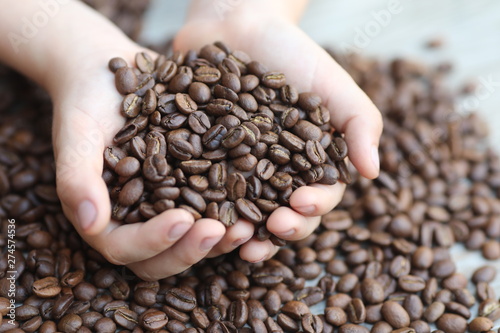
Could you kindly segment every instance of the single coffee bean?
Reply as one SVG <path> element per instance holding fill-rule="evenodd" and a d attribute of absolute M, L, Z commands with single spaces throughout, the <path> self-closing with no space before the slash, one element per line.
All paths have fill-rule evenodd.
<path fill-rule="evenodd" d="M 466 319 L 458 315 L 445 313 L 437 320 L 436 324 L 437 328 L 443 330 L 444 332 L 457 333 L 462 333 L 466 331 L 467 327 L 467 323 Z"/>
<path fill-rule="evenodd" d="M 306 145 L 304 141 L 293 133 L 286 131 L 282 131 L 279 135 L 279 143 L 291 151 L 297 153 L 303 152 L 305 149 Z"/>
<path fill-rule="evenodd" d="M 108 64 L 109 69 L 114 73 L 116 73 L 117 70 L 124 67 L 127 67 L 127 63 L 123 58 L 119 57 L 115 57 L 111 59 L 110 60 Z"/>
<path fill-rule="evenodd" d="M 326 158 L 326 154 L 323 148 L 319 142 L 320 141 L 314 141 L 310 140 L 306 142 L 305 148 L 305 152 L 308 159 L 313 165 L 319 165 L 324 163 Z"/>
<path fill-rule="evenodd" d="M 128 67 L 121 67 L 115 71 L 115 84 L 118 91 L 122 94 L 128 94 L 133 93 L 136 89 L 139 83 L 137 76 L 132 68 Z"/>
<path fill-rule="evenodd" d="M 243 198 L 241 198 L 236 200 L 235 205 L 236 208 L 239 214 L 244 218 L 253 223 L 259 223 L 262 219 L 262 214 L 258 207 L 255 204 L 248 200 Z"/>
<path fill-rule="evenodd" d="M 175 96 L 175 104 L 180 112 L 184 113 L 185 114 L 190 114 L 196 111 L 198 107 L 195 101 L 187 94 L 177 93 Z"/>
<path fill-rule="evenodd" d="M 279 191 L 282 191 L 292 186 L 292 176 L 289 174 L 282 172 L 277 172 L 273 174 L 273 175 L 269 180 L 269 182 L 273 187 Z"/>
<path fill-rule="evenodd" d="M 250 154 L 248 154 L 237 158 L 232 161 L 233 166 L 237 169 L 241 171 L 250 171 L 254 169 L 258 163 L 256 157 Z"/>
<path fill-rule="evenodd" d="M 393 301 L 386 301 L 383 305 L 381 310 L 384 320 L 388 322 L 393 328 L 397 328 L 408 327 L 410 323 L 410 319 L 408 314 L 404 308 L 400 304 Z"/>
<path fill-rule="evenodd" d="M 199 212 L 202 213 L 206 210 L 206 205 L 205 201 L 201 195 L 188 187 L 182 187 L 180 192 L 181 196 L 185 201 Z"/>
<path fill-rule="evenodd" d="M 228 176 L 226 185 L 227 193 L 227 198 L 231 201 L 235 201 L 240 198 L 244 198 L 246 193 L 247 187 L 247 183 L 244 176 L 240 173 L 233 173 Z"/>

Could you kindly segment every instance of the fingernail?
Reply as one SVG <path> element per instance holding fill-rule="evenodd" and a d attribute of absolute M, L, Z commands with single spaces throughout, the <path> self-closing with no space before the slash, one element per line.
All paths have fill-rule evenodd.
<path fill-rule="evenodd" d="M 377 171 L 379 171 L 380 167 L 380 163 L 378 149 L 376 146 L 372 146 L 372 151 L 371 153 L 372 161 Z"/>
<path fill-rule="evenodd" d="M 232 243 L 233 248 L 234 247 L 237 247 L 245 243 L 250 240 L 251 237 L 246 237 L 248 238 L 242 238 L 237 240 Z"/>
<path fill-rule="evenodd" d="M 171 241 L 179 239 L 182 236 L 191 228 L 191 224 L 185 223 L 178 223 L 171 228 L 168 234 L 168 237 Z"/>
<path fill-rule="evenodd" d="M 95 207 L 91 201 L 87 200 L 86 200 L 81 203 L 80 204 L 77 211 L 77 216 L 80 227 L 84 230 L 85 230 L 91 227 L 91 226 L 94 222 L 97 216 L 97 212 Z"/>
<path fill-rule="evenodd" d="M 308 215 L 314 213 L 315 209 L 315 206 L 313 205 L 307 205 L 309 206 L 304 206 L 294 207 L 295 210 L 302 214 L 306 214 Z"/>
<path fill-rule="evenodd" d="M 252 263 L 258 263 L 264 261 L 267 257 L 267 255 L 257 260 L 251 261 L 248 262 Z"/>
<path fill-rule="evenodd" d="M 222 238 L 220 237 L 212 237 L 208 238 L 205 238 L 201 243 L 199 249 L 202 251 L 207 251 L 214 247 L 219 241 Z"/>
<path fill-rule="evenodd" d="M 280 237 L 285 237 L 293 235 L 295 233 L 295 229 L 291 229 L 285 232 L 281 233 L 274 234 L 277 236 Z"/>

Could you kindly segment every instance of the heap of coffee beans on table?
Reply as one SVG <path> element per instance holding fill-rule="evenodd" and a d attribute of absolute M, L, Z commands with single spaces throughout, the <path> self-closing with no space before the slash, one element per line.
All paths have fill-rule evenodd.
<path fill-rule="evenodd" d="M 47 96 L 19 75 L 0 66 L 0 244 L 3 250 L 0 263 L 0 332 L 154 332 L 175 333 L 250 332 L 429 333 L 498 332 L 500 316 L 498 265 L 500 257 L 500 159 L 498 153 L 488 146 L 484 123 L 476 113 L 461 114 L 451 111 L 458 100 L 444 85 L 445 67 L 432 68 L 404 59 L 387 62 L 352 56 L 338 59 L 383 113 L 385 125 L 380 147 L 382 173 L 378 180 L 370 181 L 355 175 L 338 208 L 322 217 L 321 227 L 304 240 L 282 248 L 272 260 L 254 264 L 242 261 L 236 253 L 202 261 L 181 274 L 153 282 L 141 281 L 124 267 L 112 265 L 83 241 L 65 217 L 56 193 L 54 163 L 50 137 L 50 104 Z M 450 254 L 449 248 L 461 243 L 467 251 L 482 253 L 485 263 L 473 263 L 467 268 Z M 8 254 L 15 257 L 14 268 L 9 267 Z M 15 225 L 15 237 L 9 238 L 10 225 Z M 9 240 L 15 240 L 16 250 L 8 248 Z M 11 295 L 12 281 L 15 286 L 15 295 Z M 10 309 L 13 300 L 17 308 Z"/>
<path fill-rule="evenodd" d="M 161 56 L 154 60 L 146 53 L 138 53 L 135 58 L 136 68 L 128 67 L 123 58 L 112 58 L 108 66 L 114 72 L 118 91 L 125 95 L 121 111 L 128 120 L 114 138 L 114 145 L 106 148 L 104 154 L 107 167 L 104 174 L 111 193 L 113 218 L 129 223 L 143 221 L 172 208 L 179 207 L 189 210 L 196 218 L 206 217 L 220 220 L 225 226 L 232 226 L 240 216 L 253 223 L 262 225 L 270 213 L 281 205 L 288 205 L 290 196 L 296 188 L 314 183 L 334 185 L 339 178 L 348 184 L 350 177 L 344 160 L 347 154 L 347 146 L 341 135 L 330 127 L 330 113 L 316 93 L 300 93 L 286 82 L 284 73 L 270 71 L 261 63 L 252 60 L 243 52 L 230 50 L 222 42 L 203 46 L 200 52 L 175 53 L 169 58 Z"/>

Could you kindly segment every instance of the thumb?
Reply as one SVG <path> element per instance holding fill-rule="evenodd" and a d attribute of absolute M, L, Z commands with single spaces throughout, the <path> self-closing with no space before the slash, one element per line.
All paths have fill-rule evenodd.
<path fill-rule="evenodd" d="M 65 109 L 64 112 L 55 112 L 53 135 L 56 164 L 56 172 L 57 190 L 65 213 L 80 234 L 94 235 L 103 231 L 110 221 L 110 201 L 106 184 L 102 178 L 103 162 L 104 138 L 101 125 L 85 113 L 78 110 Z"/>

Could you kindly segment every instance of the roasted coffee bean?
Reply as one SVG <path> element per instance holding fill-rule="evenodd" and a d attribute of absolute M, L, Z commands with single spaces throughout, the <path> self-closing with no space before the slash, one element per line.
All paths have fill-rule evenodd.
<path fill-rule="evenodd" d="M 349 321 L 356 324 L 363 323 L 366 319 L 366 309 L 364 304 L 362 300 L 358 298 L 353 298 L 346 308 L 346 311 Z"/>
<path fill-rule="evenodd" d="M 129 94 L 135 92 L 136 89 L 139 83 L 137 76 L 133 69 L 129 67 L 121 67 L 115 71 L 115 84 L 118 91 L 122 94 Z"/>
<path fill-rule="evenodd" d="M 114 73 L 119 69 L 127 66 L 127 62 L 122 58 L 120 57 L 111 58 L 108 64 L 109 69 Z"/>
<path fill-rule="evenodd" d="M 54 277 L 47 277 L 33 282 L 32 290 L 38 297 L 45 298 L 51 298 L 59 294 L 61 288 L 58 280 Z"/>
<path fill-rule="evenodd" d="M 205 201 L 201 195 L 188 187 L 182 187 L 180 191 L 180 194 L 183 199 L 191 206 L 197 210 L 198 212 L 202 213 L 206 210 L 206 205 Z"/>
<path fill-rule="evenodd" d="M 198 81 L 209 85 L 217 83 L 220 80 L 221 76 L 221 72 L 216 68 L 207 66 L 203 66 L 198 68 L 194 71 L 194 80 Z"/>
<path fill-rule="evenodd" d="M 239 127 L 234 127 L 229 130 L 222 139 L 221 142 L 222 147 L 227 148 L 225 149 L 230 149 L 234 148 L 243 142 L 245 138 L 246 132 L 243 128 L 244 127 L 237 126 Z"/>
<path fill-rule="evenodd" d="M 240 198 L 244 198 L 247 190 L 247 183 L 244 176 L 240 173 L 233 173 L 228 176 L 226 185 L 227 193 L 227 198 L 232 201 L 235 201 Z"/>
<path fill-rule="evenodd" d="M 202 138 L 202 142 L 205 147 L 210 150 L 214 150 L 218 148 L 221 144 L 222 138 L 226 135 L 227 131 L 225 127 L 219 124 L 213 126 L 204 134 Z"/>
<path fill-rule="evenodd" d="M 306 142 L 305 148 L 305 152 L 308 159 L 313 165 L 319 165 L 324 163 L 326 158 L 326 154 L 323 148 L 319 142 L 320 141 L 314 141 L 310 140 Z"/>
<path fill-rule="evenodd" d="M 306 145 L 304 141 L 293 133 L 286 131 L 282 131 L 279 135 L 279 143 L 291 151 L 297 153 L 303 152 L 305 149 Z"/>
<path fill-rule="evenodd" d="M 289 174 L 282 172 L 277 172 L 273 174 L 273 175 L 269 180 L 269 182 L 273 187 L 279 191 L 282 191 L 292 186 L 292 176 Z"/>
<path fill-rule="evenodd" d="M 436 324 L 437 328 L 443 330 L 444 332 L 457 333 L 462 333 L 466 331 L 467 327 L 467 321 L 463 317 L 453 314 L 444 313 L 437 321 Z"/>
<path fill-rule="evenodd" d="M 193 295 L 186 291 L 182 289 L 178 288 L 172 288 L 166 292 L 165 296 L 165 300 L 168 305 L 178 310 L 185 312 L 191 311 L 195 308 L 197 303 L 196 299 Z"/>
<path fill-rule="evenodd" d="M 410 319 L 408 314 L 404 308 L 398 303 L 393 301 L 386 301 L 383 305 L 381 310 L 384 320 L 388 322 L 395 329 L 404 327 L 408 327 L 410 324 Z"/>
<path fill-rule="evenodd" d="M 259 223 L 262 219 L 262 214 L 260 210 L 255 204 L 248 200 L 243 198 L 239 198 L 241 199 L 237 199 L 235 203 L 235 207 L 239 214 L 244 218 L 249 221 L 253 223 Z"/>
<path fill-rule="evenodd" d="M 251 154 L 246 154 L 248 155 L 241 156 L 233 160 L 232 163 L 235 168 L 241 171 L 250 171 L 254 169 L 258 162 L 257 161 L 256 157 Z"/>

